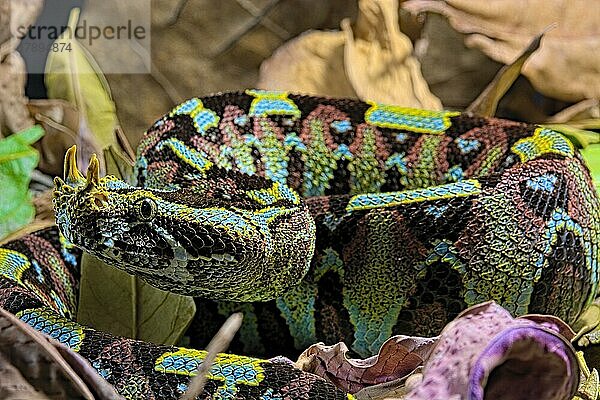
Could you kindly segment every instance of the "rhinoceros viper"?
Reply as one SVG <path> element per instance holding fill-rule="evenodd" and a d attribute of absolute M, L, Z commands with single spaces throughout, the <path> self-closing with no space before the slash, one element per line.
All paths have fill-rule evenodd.
<path fill-rule="evenodd" d="M 131 398 L 178 398 L 207 352 L 125 339 L 75 323 L 79 248 L 164 290 L 198 297 L 199 314 L 192 326 L 192 344 L 202 346 L 214 333 L 214 325 L 232 311 L 241 310 L 246 316 L 236 349 L 251 354 L 280 354 L 318 342 L 346 341 L 357 355 L 370 356 L 394 333 L 433 335 L 465 308 L 492 298 L 516 316 L 529 312 L 549 313 L 572 323 L 597 295 L 600 230 L 600 206 L 587 169 L 573 145 L 559 133 L 540 126 L 444 111 L 430 111 L 344 99 L 330 99 L 258 90 L 189 99 L 156 122 L 145 134 L 138 148 L 134 182 L 126 183 L 112 176 L 100 177 L 98 159 L 92 158 L 86 177 L 76 168 L 74 147 L 66 153 L 64 178 L 55 178 L 54 204 L 60 236 L 55 227 L 26 236 L 0 249 L 0 304 L 37 329 L 47 333 L 82 354 L 120 393 Z M 219 398 L 301 398 L 340 399 L 351 397 L 322 380 L 280 361 L 222 354 L 211 368 L 204 395 Z"/>

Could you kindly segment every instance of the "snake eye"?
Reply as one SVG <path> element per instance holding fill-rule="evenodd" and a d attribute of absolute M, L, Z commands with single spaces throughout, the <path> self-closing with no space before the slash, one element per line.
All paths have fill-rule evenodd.
<path fill-rule="evenodd" d="M 156 214 L 157 206 L 153 199 L 145 198 L 138 201 L 137 206 L 137 212 L 140 219 L 144 221 L 148 221 L 152 219 Z"/>
<path fill-rule="evenodd" d="M 99 209 L 100 209 L 108 205 L 108 197 L 104 194 L 102 193 L 98 193 L 93 196 L 93 204 Z"/>

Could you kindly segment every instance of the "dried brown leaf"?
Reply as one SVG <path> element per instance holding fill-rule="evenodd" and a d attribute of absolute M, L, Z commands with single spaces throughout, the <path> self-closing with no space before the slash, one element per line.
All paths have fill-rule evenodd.
<path fill-rule="evenodd" d="M 342 30 L 345 36 L 345 51 L 344 62 L 346 74 L 359 98 L 414 107 L 432 109 L 442 109 L 441 101 L 431 93 L 421 73 L 420 64 L 413 54 L 413 47 L 409 38 L 401 32 L 398 20 L 398 0 L 361 0 L 359 4 L 359 14 L 353 30 L 348 20 L 342 21 Z"/>
<path fill-rule="evenodd" d="M 430 91 L 421 74 L 419 63 L 412 54 L 413 48 L 409 38 L 400 32 L 398 21 L 398 4 L 396 0 L 360 0 L 359 5 L 359 14 L 355 25 L 351 25 L 348 19 L 341 22 L 342 32 L 308 32 L 280 47 L 271 58 L 264 61 L 261 67 L 257 86 L 265 89 L 284 90 L 337 97 L 352 97 L 421 108 L 440 109 L 442 104 Z"/>
<path fill-rule="evenodd" d="M 44 0 L 4 0 L 0 6 L 0 21 L 8 21 L 9 23 L 0 27 L 0 44 L 10 39 L 10 37 L 16 38 L 19 36 L 18 27 L 27 27 L 34 23 L 42 9 L 44 4 Z"/>
<path fill-rule="evenodd" d="M 577 334 L 572 341 L 582 348 L 584 349 L 586 359 L 591 367 L 600 368 L 600 298 L 593 302 L 574 324 L 574 328 L 577 330 Z"/>
<path fill-rule="evenodd" d="M 345 37 L 339 32 L 310 31 L 288 42 L 275 51 L 272 57 L 264 61 L 261 65 L 257 87 L 266 89 L 285 90 L 316 95 L 326 95 L 334 97 L 342 97 L 357 98 L 358 96 L 344 72 L 344 49 Z"/>
<path fill-rule="evenodd" d="M 150 74 L 109 74 L 107 78 L 112 89 L 120 121 L 131 142 L 137 144 L 145 129 L 169 109 L 186 98 L 222 91 L 255 87 L 260 63 L 288 39 L 296 36 L 309 29 L 331 29 L 337 27 L 341 18 L 355 16 L 357 2 L 345 0 L 327 0 L 279 1 L 275 7 L 269 7 L 271 1 L 233 0 L 215 2 L 211 0 L 152 0 L 152 45 L 151 60 L 152 66 Z M 124 2 L 120 0 L 87 1 L 82 17 L 89 21 L 105 18 L 111 26 L 120 12 L 141 5 L 147 2 Z M 100 41 L 88 48 L 98 60 L 102 59 Z M 136 54 L 124 52 L 118 59 L 136 58 Z"/>
<path fill-rule="evenodd" d="M 38 230 L 44 229 L 53 226 L 55 223 L 54 219 L 51 221 L 43 219 L 45 220 L 36 220 L 17 230 L 12 232 L 8 235 L 0 240 L 0 246 L 11 241 L 18 239 L 24 236 L 32 233 Z M 34 204 L 35 206 L 35 199 Z"/>
<path fill-rule="evenodd" d="M 35 400 L 50 400 L 50 398 L 43 393 L 36 390 L 22 375 L 17 368 L 13 366 L 10 360 L 0 353 L 0 398 L 7 400 L 20 400 L 24 399 Z"/>
<path fill-rule="evenodd" d="M 422 367 L 419 367 L 405 378 L 400 379 L 386 383 L 366 387 L 354 394 L 355 400 L 405 400 L 412 390 L 421 383 L 423 378 L 422 371 Z"/>
<path fill-rule="evenodd" d="M 580 384 L 576 396 L 573 397 L 573 400 L 597 400 L 600 396 L 600 380 L 598 372 L 595 368 L 590 369 L 587 364 L 587 361 L 584 357 L 583 352 L 577 352 L 577 357 L 579 361 L 581 372 Z"/>
<path fill-rule="evenodd" d="M 402 7 L 412 12 L 429 11 L 445 15 L 457 31 L 467 34 L 465 42 L 468 46 L 480 49 L 490 57 L 506 64 L 512 62 L 535 36 L 550 24 L 557 23 L 557 28 L 548 33 L 540 49 L 524 66 L 523 73 L 538 91 L 548 96 L 567 101 L 579 101 L 584 99 L 600 97 L 600 75 L 597 67 L 600 62 L 600 7 L 585 0 L 499 0 L 492 2 L 484 0 L 410 0 L 403 3 Z"/>
<path fill-rule="evenodd" d="M 385 342 L 377 355 L 364 359 L 353 359 L 347 358 L 348 348 L 344 343 L 328 346 L 321 344 L 314 344 L 301 354 L 296 364 L 302 370 L 313 373 L 326 379 L 347 391 L 354 393 L 369 386 L 396 381 L 404 382 L 404 379 L 420 366 L 429 355 L 437 338 L 426 338 L 403 336 L 394 336 Z"/>
<path fill-rule="evenodd" d="M 510 374 L 490 374 L 506 360 L 526 360 L 531 370 L 519 377 L 525 382 L 541 381 L 545 385 L 532 391 L 541 395 L 556 388 L 558 393 L 574 393 L 578 383 L 578 361 L 570 341 L 575 335 L 569 326 L 557 317 L 533 314 L 514 319 L 509 312 L 493 302 L 486 302 L 467 309 L 446 326 L 439 337 L 429 338 L 398 336 L 392 338 L 383 344 L 378 355 L 363 360 L 347 358 L 348 349 L 342 342 L 329 347 L 322 344 L 313 345 L 302 354 L 296 364 L 298 368 L 315 374 L 356 395 L 359 400 L 400 399 L 464 399 L 471 388 L 494 399 L 511 381 Z M 474 374 L 485 373 L 485 379 L 490 385 L 471 385 Z M 522 398 L 524 391 L 514 390 L 514 398 Z M 539 343 L 548 343 L 548 347 L 531 345 L 531 341 Z M 548 362 L 548 368 L 542 367 L 552 357 L 557 363 Z M 503 357 L 493 358 L 501 352 Z M 582 379 L 589 380 L 586 374 Z"/>
<path fill-rule="evenodd" d="M 13 51 L 4 58 L 0 57 L 0 138 L 8 133 L 13 133 L 22 131 L 34 125 L 33 121 L 30 117 L 26 105 L 27 101 L 24 91 L 26 75 L 25 63 L 19 53 Z"/>

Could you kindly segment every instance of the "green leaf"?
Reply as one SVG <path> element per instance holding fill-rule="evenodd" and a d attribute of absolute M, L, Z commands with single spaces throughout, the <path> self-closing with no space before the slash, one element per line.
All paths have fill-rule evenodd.
<path fill-rule="evenodd" d="M 483 91 L 468 107 L 466 111 L 475 114 L 488 117 L 494 116 L 499 102 L 504 95 L 510 88 L 521 72 L 523 66 L 531 54 L 539 48 L 542 38 L 546 31 L 535 37 L 525 51 L 512 63 L 501 68 L 494 78 Z"/>
<path fill-rule="evenodd" d="M 108 331 L 114 334 L 162 344 L 176 344 L 187 328 L 195 313 L 195 303 L 191 297 L 177 295 L 159 290 L 124 272 L 109 266 L 92 256 L 85 254 L 82 261 L 85 266 L 85 271 L 81 280 L 79 305 L 77 318 L 79 322 L 92 326 L 97 329 Z"/>
<path fill-rule="evenodd" d="M 66 100 L 75 105 L 80 112 L 81 117 L 80 126 L 80 133 L 86 128 L 92 131 L 93 136 L 86 139 L 94 144 L 98 151 L 116 142 L 114 132 L 118 124 L 115 105 L 106 79 L 92 55 L 75 38 L 70 38 L 67 30 L 55 42 L 62 51 L 50 51 L 46 64 L 45 73 L 45 81 L 49 98 Z M 68 24 L 74 32 L 79 16 L 79 9 L 74 8 L 71 13 Z"/>
<path fill-rule="evenodd" d="M 580 151 L 587 164 L 591 172 L 592 178 L 598 194 L 600 197 L 600 144 L 594 144 L 588 146 Z"/>
<path fill-rule="evenodd" d="M 45 131 L 39 126 L 35 126 L 24 131 L 12 135 L 0 140 L 0 186 L 2 190 L 2 196 L 0 196 L 0 238 L 1 238 L 29 223 L 35 215 L 35 209 L 31 202 L 29 187 L 30 177 L 32 172 L 38 164 L 39 158 L 38 152 L 31 145 L 41 138 Z"/>

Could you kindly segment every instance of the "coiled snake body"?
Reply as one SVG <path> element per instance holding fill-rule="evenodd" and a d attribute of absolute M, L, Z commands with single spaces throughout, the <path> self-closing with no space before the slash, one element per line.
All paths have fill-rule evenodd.
<path fill-rule="evenodd" d="M 11 243 L 0 251 L 0 304 L 38 329 L 43 329 L 85 356 L 120 392 L 133 397 L 175 398 L 183 391 L 205 354 L 200 351 L 153 345 L 94 331 L 71 322 L 76 305 L 78 247 L 164 290 L 198 296 L 199 316 L 191 327 L 192 345 L 201 346 L 214 334 L 214 326 L 231 311 L 242 310 L 247 316 L 234 349 L 252 354 L 283 354 L 319 341 L 330 343 L 345 341 L 361 356 L 373 355 L 392 333 L 434 335 L 465 307 L 493 299 L 517 316 L 529 312 L 550 313 L 572 323 L 597 295 L 600 218 L 600 207 L 587 170 L 573 145 L 557 132 L 538 126 L 443 111 L 427 111 L 349 100 L 336 100 L 257 90 L 190 99 L 151 126 L 137 149 L 136 182 L 130 185 L 113 177 L 99 177 L 97 160 L 92 159 L 86 178 L 76 169 L 74 151 L 67 153 L 64 179 L 57 178 L 54 202 L 61 239 L 50 229 Z M 274 399 L 285 394 L 329 399 L 346 397 L 325 382 L 282 363 L 224 354 L 213 367 L 205 395 Z"/>

